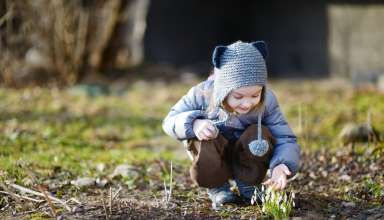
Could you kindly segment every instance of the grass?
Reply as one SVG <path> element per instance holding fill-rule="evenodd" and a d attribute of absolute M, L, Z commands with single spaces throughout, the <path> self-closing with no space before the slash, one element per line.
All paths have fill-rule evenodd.
<path fill-rule="evenodd" d="M 41 176 L 48 176 L 55 166 L 67 170 L 75 176 L 80 175 L 93 175 L 93 168 L 99 163 L 115 164 L 124 163 L 132 163 L 159 158 L 169 159 L 174 157 L 172 151 L 166 150 L 164 146 L 178 147 L 176 141 L 166 138 L 161 128 L 161 120 L 165 116 L 167 108 L 175 101 L 171 95 L 162 96 L 161 91 L 149 94 L 145 88 L 133 86 L 122 96 L 103 96 L 95 98 L 78 95 L 72 95 L 65 91 L 34 88 L 24 90 L 0 89 L 0 99 L 2 104 L 0 108 L 0 168 L 6 173 L 6 178 L 14 178 L 18 180 L 26 176 L 25 167 L 38 171 Z M 153 90 L 166 90 L 166 87 L 156 88 Z M 179 86 L 175 86 L 174 91 L 180 90 Z"/>
<path fill-rule="evenodd" d="M 177 195 L 183 188 L 179 183 L 177 173 L 184 173 L 188 171 L 189 162 L 178 142 L 165 135 L 161 127 L 161 122 L 171 107 L 190 88 L 191 84 L 179 83 L 167 84 L 160 82 L 145 83 L 141 81 L 127 85 L 123 93 L 116 95 L 90 97 L 64 90 L 41 88 L 30 88 L 18 90 L 0 87 L 0 180 L 12 181 L 25 186 L 41 183 L 57 179 L 73 180 L 80 176 L 105 177 L 112 173 L 116 165 L 125 163 L 144 166 L 143 180 L 120 180 L 131 189 L 139 183 L 153 186 L 153 177 L 147 172 L 156 161 L 162 163 L 160 171 L 152 171 L 154 176 L 159 176 L 160 190 L 164 189 L 162 180 L 169 179 L 169 165 L 162 161 L 173 161 L 175 170 L 173 195 Z M 274 89 L 286 118 L 297 136 L 304 153 L 323 149 L 334 153 L 340 149 L 340 143 L 337 136 L 343 125 L 349 122 L 365 123 L 369 110 L 372 114 L 373 124 L 382 134 L 384 130 L 384 95 L 370 90 L 354 91 L 344 84 L 333 84 L 326 81 L 308 82 L 299 82 L 300 86 L 292 87 L 290 82 L 272 82 L 270 87 Z M 364 187 L 375 197 L 382 196 L 383 185 L 367 180 Z M 105 165 L 105 169 L 101 171 L 97 168 L 101 164 Z M 190 193 L 185 197 L 195 197 L 194 193 Z M 61 194 L 70 193 L 62 189 Z M 38 212 L 33 216 L 41 216 Z M 229 213 L 223 212 L 224 217 Z M 5 202 L 0 199 L 0 204 Z"/>

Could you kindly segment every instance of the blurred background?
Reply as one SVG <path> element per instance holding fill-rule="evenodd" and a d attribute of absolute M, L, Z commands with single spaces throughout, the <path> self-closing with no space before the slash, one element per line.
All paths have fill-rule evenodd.
<path fill-rule="evenodd" d="M 211 70 L 210 59 L 214 46 L 221 44 L 229 44 L 237 40 L 249 41 L 262 40 L 268 42 L 270 55 L 268 62 L 270 76 L 274 78 L 302 77 L 319 78 L 333 77 L 356 78 L 363 78 L 367 81 L 377 82 L 383 71 L 384 63 L 381 58 L 384 54 L 384 31 L 379 27 L 384 13 L 384 3 L 378 0 L 362 1 L 347 0 L 306 2 L 297 0 L 289 2 L 276 0 L 270 1 L 194 1 L 190 0 L 184 1 L 169 0 L 161 1 L 139 0 L 94 1 L 86 0 L 54 1 L 43 0 L 31 1 L 19 1 L 2 0 L 0 4 L 0 16 L 1 82 L 5 85 L 23 85 L 35 81 L 43 84 L 53 80 L 58 80 L 66 84 L 76 83 L 93 74 L 101 74 L 105 76 L 118 76 L 137 73 L 128 71 L 140 66 L 161 65 L 181 72 L 188 72 L 199 75 L 206 75 Z"/>
<path fill-rule="evenodd" d="M 203 190 L 193 185 L 188 176 L 189 159 L 179 142 L 165 135 L 161 127 L 162 121 L 173 105 L 194 85 L 207 78 L 212 70 L 211 55 L 215 45 L 226 45 L 238 40 L 247 41 L 265 40 L 269 49 L 267 63 L 269 75 L 269 86 L 275 92 L 282 110 L 295 134 L 302 150 L 302 161 L 298 177 L 291 185 L 291 189 L 298 192 L 297 207 L 291 216 L 313 219 L 347 219 L 351 218 L 364 219 L 368 216 L 384 219 L 384 145 L 383 141 L 384 125 L 384 28 L 384 1 L 374 0 L 287 1 L 279 0 L 211 0 L 0 0 L 0 218 L 45 217 L 94 218 L 135 216 L 142 219 L 166 217 L 180 219 L 229 218 L 235 216 L 245 219 L 262 215 L 260 210 L 241 208 L 219 213 L 210 211 L 210 204 Z M 22 199 L 20 189 L 11 184 L 25 187 L 60 198 L 67 203 L 50 203 L 36 196 L 28 200 Z M 106 207 L 104 200 L 108 194 L 112 199 L 112 192 L 116 194 L 115 206 Z M 165 185 L 170 182 L 175 196 L 170 196 Z"/>

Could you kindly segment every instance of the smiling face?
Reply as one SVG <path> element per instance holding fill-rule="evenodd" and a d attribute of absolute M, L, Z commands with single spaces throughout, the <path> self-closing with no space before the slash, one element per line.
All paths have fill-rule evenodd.
<path fill-rule="evenodd" d="M 259 104 L 262 99 L 262 94 L 263 86 L 255 86 L 242 87 L 240 88 L 232 91 L 228 96 L 225 101 L 224 105 L 227 105 L 232 111 L 237 113 L 240 114 L 245 114 L 252 110 Z"/>

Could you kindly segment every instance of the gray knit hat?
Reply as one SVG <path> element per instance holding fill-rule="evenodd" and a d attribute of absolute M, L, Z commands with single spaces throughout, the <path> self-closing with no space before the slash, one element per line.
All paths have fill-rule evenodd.
<path fill-rule="evenodd" d="M 215 75 L 213 96 L 215 99 L 215 106 L 221 106 L 223 101 L 231 91 L 246 86 L 265 85 L 267 81 L 267 70 L 265 60 L 267 53 L 266 44 L 262 41 L 258 41 L 250 43 L 238 41 L 228 46 L 217 46 L 214 50 L 212 60 L 214 66 Z"/>

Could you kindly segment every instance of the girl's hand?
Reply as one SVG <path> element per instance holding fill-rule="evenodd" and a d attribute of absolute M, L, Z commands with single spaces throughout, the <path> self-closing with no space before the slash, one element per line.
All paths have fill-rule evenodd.
<path fill-rule="evenodd" d="M 200 141 L 204 140 L 208 140 L 215 139 L 218 135 L 219 133 L 217 128 L 216 128 L 211 120 L 203 119 L 196 119 L 193 124 L 193 130 L 196 136 Z"/>
<path fill-rule="evenodd" d="M 275 189 L 276 190 L 280 190 L 285 188 L 287 184 L 287 176 L 291 175 L 291 173 L 288 167 L 284 164 L 280 164 L 273 169 L 271 178 L 270 178 L 262 184 L 268 185 Z"/>

